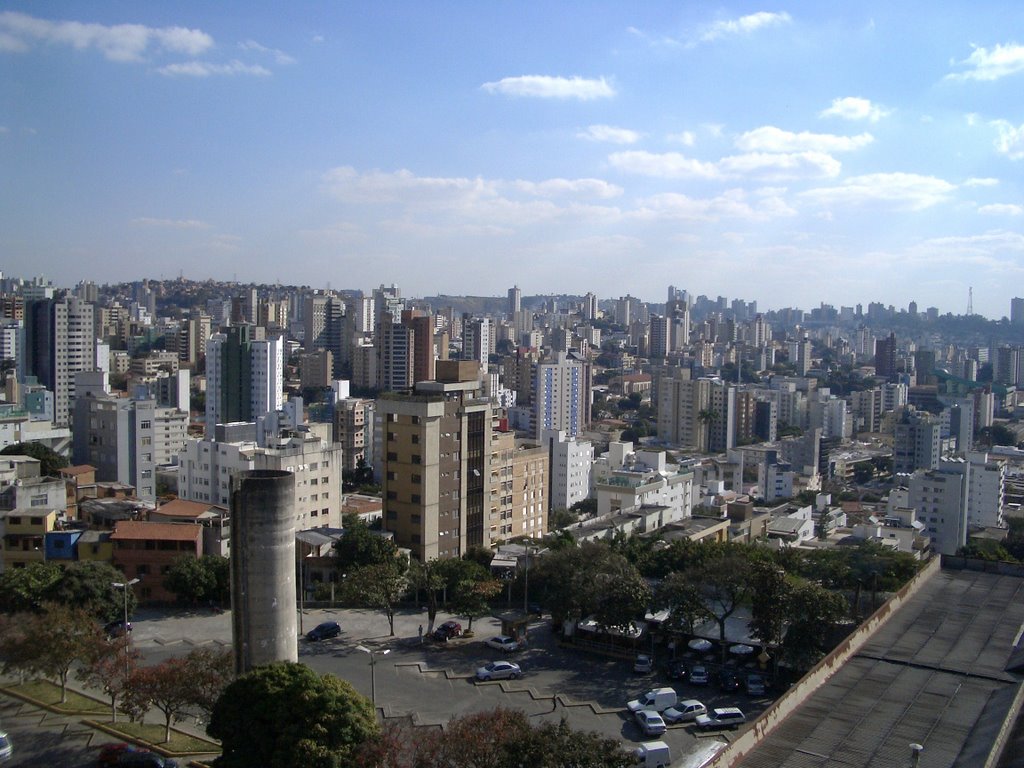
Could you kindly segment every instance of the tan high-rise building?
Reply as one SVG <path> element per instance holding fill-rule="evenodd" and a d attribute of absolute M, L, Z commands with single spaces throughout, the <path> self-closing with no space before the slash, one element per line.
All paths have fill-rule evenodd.
<path fill-rule="evenodd" d="M 485 516 L 489 510 L 490 465 L 493 410 L 490 400 L 483 398 L 478 363 L 462 361 L 436 361 L 436 381 L 417 382 L 412 393 L 386 392 L 378 399 L 376 412 L 380 445 L 385 530 L 393 532 L 398 546 L 409 549 L 414 557 L 424 562 L 437 558 L 461 557 L 469 547 L 489 545 L 489 529 Z"/>
<path fill-rule="evenodd" d="M 546 531 L 549 506 L 549 459 L 547 447 L 534 441 L 516 439 L 514 433 L 495 431 L 491 443 L 490 472 L 490 485 L 489 544 L 521 536 L 541 539 Z"/>

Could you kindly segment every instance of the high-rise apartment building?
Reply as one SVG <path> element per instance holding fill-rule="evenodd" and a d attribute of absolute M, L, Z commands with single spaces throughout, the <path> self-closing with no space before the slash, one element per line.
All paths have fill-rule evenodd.
<path fill-rule="evenodd" d="M 348 345 L 349 341 L 345 332 L 346 326 L 345 305 L 340 297 L 328 294 L 314 294 L 306 296 L 303 315 L 304 340 L 303 345 L 307 352 L 324 349 L 331 351 L 333 366 L 331 374 L 336 378 L 340 377 L 344 363 L 349 360 Z"/>
<path fill-rule="evenodd" d="M 206 436 L 212 438 L 217 424 L 221 423 L 254 421 L 265 414 L 278 410 L 283 406 L 284 344 L 282 340 L 257 338 L 264 330 L 256 326 L 241 325 L 227 327 L 223 332 L 215 334 L 207 341 L 207 355 Z"/>
<path fill-rule="evenodd" d="M 436 558 L 460 557 L 469 547 L 489 545 L 489 523 L 485 518 L 489 509 L 490 467 L 493 411 L 490 401 L 482 396 L 478 365 L 472 362 L 438 361 L 436 381 L 417 382 L 412 393 L 386 393 L 378 399 L 376 417 L 379 432 L 385 529 L 394 533 L 396 543 L 424 562 Z"/>
<path fill-rule="evenodd" d="M 936 469 L 939 465 L 941 446 L 941 425 L 938 419 L 926 412 L 918 411 L 911 406 L 905 406 L 894 426 L 893 469 L 894 473 L 911 473 L 918 469 Z"/>
<path fill-rule="evenodd" d="M 550 464 L 550 509 L 568 509 L 578 502 L 589 498 L 591 470 L 594 457 L 593 446 L 589 440 L 569 439 L 564 431 L 548 430 L 543 433 L 542 442 L 548 449 Z"/>
<path fill-rule="evenodd" d="M 54 394 L 54 422 L 59 425 L 69 425 L 75 390 L 75 373 L 96 370 L 96 340 L 94 330 L 93 305 L 74 296 L 25 302 L 25 337 L 26 373 L 33 376 Z"/>
<path fill-rule="evenodd" d="M 1018 297 L 1011 298 L 1010 313 L 1010 320 L 1011 324 L 1017 326 L 1024 325 L 1024 298 Z"/>
<path fill-rule="evenodd" d="M 590 421 L 591 389 L 590 364 L 561 352 L 556 360 L 537 363 L 534 369 L 533 394 L 533 434 L 538 441 L 545 430 L 564 431 L 569 438 L 576 438 L 586 429 Z"/>
<path fill-rule="evenodd" d="M 895 334 L 891 332 L 887 338 L 876 340 L 875 347 L 875 372 L 877 377 L 881 379 L 890 380 L 895 378 L 897 373 L 896 362 L 897 343 L 896 342 Z"/>
<path fill-rule="evenodd" d="M 508 297 L 507 312 L 510 317 L 514 317 L 515 313 L 521 311 L 521 291 L 517 286 L 508 289 Z"/>
<path fill-rule="evenodd" d="M 384 312 L 380 317 L 377 327 L 374 344 L 376 352 L 376 385 L 379 390 L 387 392 L 407 391 L 414 386 L 415 338 L 415 331 L 413 327 L 395 322 L 390 312 Z"/>

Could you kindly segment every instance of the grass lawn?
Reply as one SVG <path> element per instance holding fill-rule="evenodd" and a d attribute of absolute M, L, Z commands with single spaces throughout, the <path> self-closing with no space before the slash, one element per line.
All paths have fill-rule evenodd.
<path fill-rule="evenodd" d="M 78 714 L 109 713 L 109 705 L 95 699 L 90 698 L 68 689 L 65 703 L 61 703 L 61 689 L 59 685 L 45 680 L 36 680 L 18 684 L 10 685 L 6 688 L 16 694 L 20 693 L 61 711 L 65 713 Z"/>
<path fill-rule="evenodd" d="M 102 722 L 103 728 L 108 733 L 121 735 L 124 741 L 140 741 L 155 745 L 161 749 L 176 754 L 220 752 L 220 747 L 217 743 L 194 737 L 172 729 L 170 742 L 164 742 L 165 730 L 163 724 L 145 723 L 133 723 L 125 719 L 113 724 Z"/>

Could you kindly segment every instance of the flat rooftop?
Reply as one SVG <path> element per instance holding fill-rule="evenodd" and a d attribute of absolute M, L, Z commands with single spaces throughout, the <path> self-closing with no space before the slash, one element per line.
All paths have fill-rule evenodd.
<path fill-rule="evenodd" d="M 737 765 L 746 768 L 890 768 L 910 766 L 910 743 L 923 744 L 920 768 L 970 768 L 984 765 L 997 735 L 1008 717 L 1024 677 L 1006 671 L 1024 623 L 1024 577 L 944 569 L 934 575 L 848 662 Z"/>

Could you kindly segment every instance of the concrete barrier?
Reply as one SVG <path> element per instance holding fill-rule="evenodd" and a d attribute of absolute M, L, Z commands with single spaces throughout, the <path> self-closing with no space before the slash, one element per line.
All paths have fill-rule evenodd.
<path fill-rule="evenodd" d="M 903 604 L 936 574 L 941 570 L 940 558 L 932 558 L 921 571 L 869 617 L 852 633 L 754 721 L 751 726 L 706 764 L 707 768 L 727 768 L 750 752 L 779 725 L 816 690 L 841 668 Z"/>

